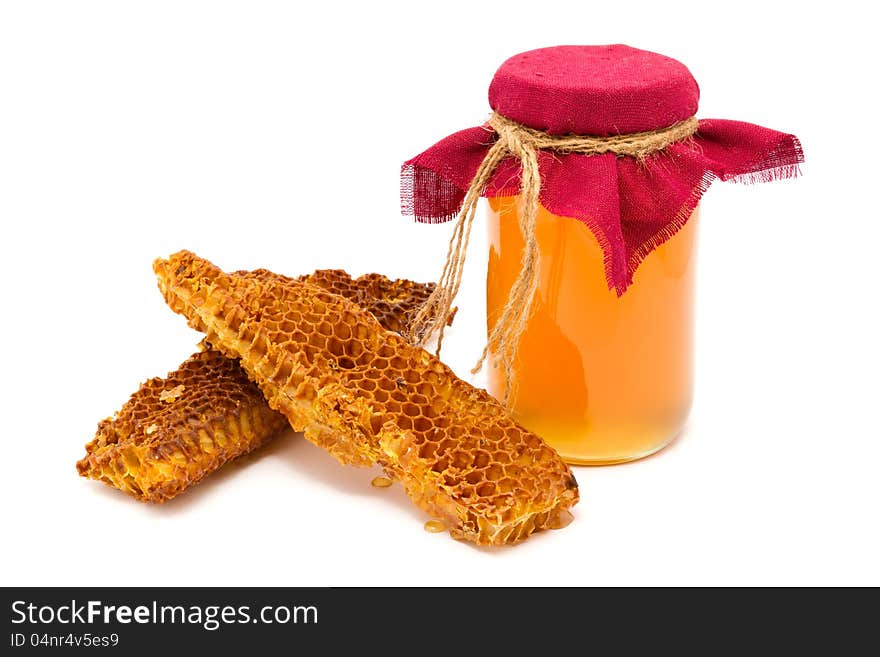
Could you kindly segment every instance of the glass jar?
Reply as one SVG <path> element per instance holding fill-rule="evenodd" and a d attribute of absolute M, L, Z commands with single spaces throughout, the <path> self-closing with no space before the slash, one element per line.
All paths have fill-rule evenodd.
<path fill-rule="evenodd" d="M 513 375 L 512 412 L 518 421 L 553 445 L 568 462 L 578 464 L 613 464 L 645 457 L 668 445 L 681 432 L 691 407 L 693 386 L 693 314 L 697 209 L 682 229 L 643 259 L 627 292 L 619 297 L 606 283 L 602 248 L 584 222 L 552 214 L 541 206 L 535 229 L 540 251 L 540 283 L 527 327 L 520 340 Z M 517 216 L 518 196 L 489 198 L 490 247 L 487 280 L 487 322 L 490 331 L 500 314 L 519 270 L 524 243 Z M 489 371 L 489 393 L 504 398 L 505 378 L 493 357 Z"/>
<path fill-rule="evenodd" d="M 685 65 L 670 57 L 620 44 L 593 46 L 554 46 L 516 54 L 501 64 L 488 87 L 491 114 L 484 124 L 453 133 L 404 163 L 401 172 L 402 209 L 427 224 L 457 220 L 438 285 L 415 333 L 425 336 L 442 332 L 461 282 L 467 240 L 479 196 L 489 197 L 490 248 L 487 289 L 489 341 L 489 392 L 511 407 L 514 418 L 552 444 L 568 462 L 579 464 L 610 464 L 638 459 L 660 450 L 681 432 L 692 404 L 693 305 L 698 202 L 714 180 L 758 182 L 794 177 L 804 156 L 798 137 L 741 121 L 697 118 L 699 86 Z M 509 374 L 513 390 L 504 389 Z"/>

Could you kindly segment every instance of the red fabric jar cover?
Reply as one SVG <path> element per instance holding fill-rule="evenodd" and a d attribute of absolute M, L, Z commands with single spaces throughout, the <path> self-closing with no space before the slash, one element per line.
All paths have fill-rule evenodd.
<path fill-rule="evenodd" d="M 704 118 L 692 138 L 674 143 L 642 160 L 613 154 L 593 155 L 540 151 L 541 204 L 552 213 L 581 220 L 593 231 L 604 253 L 608 286 L 622 295 L 644 257 L 682 228 L 713 179 L 754 182 L 794 177 L 804 156 L 797 137 L 748 123 Z M 696 114 L 700 88 L 685 65 L 669 57 L 621 45 L 601 46 L 560 46 L 530 51 L 513 56 L 500 66 L 489 87 L 491 109 L 513 121 L 555 135 L 569 134 L 605 136 L 659 130 Z M 486 124 L 452 134 L 402 166 L 402 211 L 422 222 L 444 222 L 456 217 L 472 179 L 496 135 Z M 482 196 L 514 196 L 520 191 L 520 164 L 509 156 L 499 164 Z"/>

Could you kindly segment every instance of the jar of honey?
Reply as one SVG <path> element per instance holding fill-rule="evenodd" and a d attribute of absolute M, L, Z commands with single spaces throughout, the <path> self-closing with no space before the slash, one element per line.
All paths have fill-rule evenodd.
<path fill-rule="evenodd" d="M 714 179 L 755 182 L 795 176 L 804 157 L 797 137 L 747 123 L 695 118 L 700 90 L 687 68 L 675 59 L 621 45 L 607 46 L 561 46 L 520 53 L 502 64 L 488 88 L 493 113 L 485 125 L 455 133 L 403 165 L 403 208 L 419 220 L 434 222 L 457 218 L 445 269 L 415 328 L 422 337 L 441 332 L 460 282 L 463 261 L 479 197 L 488 197 L 489 259 L 487 277 L 487 345 L 479 364 L 488 364 L 489 392 L 508 405 L 515 418 L 555 447 L 566 460 L 575 464 L 613 464 L 641 458 L 662 449 L 683 429 L 693 397 L 694 289 L 699 200 Z"/>

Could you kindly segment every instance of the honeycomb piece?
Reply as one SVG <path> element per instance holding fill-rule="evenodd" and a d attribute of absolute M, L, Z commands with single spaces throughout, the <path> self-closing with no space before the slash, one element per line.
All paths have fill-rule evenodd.
<path fill-rule="evenodd" d="M 286 425 L 284 417 L 271 410 L 256 385 L 250 382 L 238 363 L 211 349 L 193 355 L 166 378 L 153 378 L 142 384 L 114 418 L 105 419 L 99 424 L 96 436 L 86 447 L 86 456 L 77 463 L 77 470 L 83 476 L 102 481 L 144 501 L 165 502 L 229 460 L 255 449 Z"/>
<path fill-rule="evenodd" d="M 275 282 L 287 284 L 299 281 L 314 285 L 350 300 L 375 316 L 379 323 L 386 329 L 403 334 L 421 306 L 434 291 L 435 283 L 419 283 L 404 279 L 390 279 L 383 275 L 372 273 L 355 278 L 350 277 L 344 270 L 337 269 L 317 270 L 313 274 L 296 278 L 291 278 L 263 269 L 251 271 L 239 271 L 231 274 L 236 277 L 263 282 Z M 457 308 L 452 311 L 446 325 L 451 325 Z"/>
<path fill-rule="evenodd" d="M 115 417 L 101 422 L 95 438 L 86 447 L 87 454 L 76 466 L 82 476 L 103 481 L 144 501 L 165 502 L 225 463 L 258 447 L 288 424 L 284 416 L 270 409 L 259 390 L 235 361 L 210 348 L 194 355 L 166 378 L 151 379 L 142 385 Z M 353 300 L 377 314 L 382 325 L 401 332 L 433 289 L 433 284 L 421 284 L 406 280 L 392 280 L 375 273 L 353 279 L 343 270 L 321 270 L 300 279 L 323 287 Z M 293 280 L 264 270 L 237 273 L 241 278 L 289 284 Z"/>
<path fill-rule="evenodd" d="M 364 275 L 356 279 L 352 279 L 342 270 L 319 270 L 310 276 L 298 279 L 344 297 L 371 313 L 384 328 L 403 334 L 422 305 L 434 291 L 435 283 L 422 284 L 403 279 L 392 280 L 382 275 L 373 273 Z M 278 276 L 261 269 L 268 281 L 270 276 Z M 455 313 L 454 309 L 446 323 L 451 325 Z"/>
<path fill-rule="evenodd" d="M 238 358 L 251 379 L 255 380 L 272 407 L 284 413 L 292 427 L 345 463 L 382 465 L 388 475 L 400 481 L 417 506 L 445 522 L 453 536 L 482 544 L 514 543 L 543 528 L 564 526 L 578 497 L 577 482 L 558 454 L 534 434 L 516 424 L 504 408 L 488 394 L 457 378 L 449 368 L 423 349 L 408 344 L 400 335 L 384 330 L 374 317 L 352 302 L 307 283 L 287 283 L 226 275 L 208 262 L 186 251 L 153 263 L 166 303 L 205 331 L 209 341 L 228 356 Z"/>

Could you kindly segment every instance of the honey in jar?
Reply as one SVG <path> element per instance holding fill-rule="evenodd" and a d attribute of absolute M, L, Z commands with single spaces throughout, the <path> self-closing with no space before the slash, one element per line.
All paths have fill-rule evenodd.
<path fill-rule="evenodd" d="M 615 463 L 647 456 L 669 443 L 683 427 L 691 405 L 693 389 L 693 311 L 697 221 L 695 216 L 673 237 L 649 254 L 640 266 L 628 291 L 621 297 L 609 289 L 604 276 L 603 253 L 593 233 L 579 220 L 553 215 L 541 207 L 536 224 L 541 263 L 539 281 L 528 324 L 520 339 L 514 366 L 513 414 L 520 423 L 548 439 L 568 462 L 586 464 Z M 490 331 L 505 304 L 518 271 L 524 241 L 517 222 L 517 197 L 489 198 L 490 247 L 487 280 L 487 319 Z M 505 396 L 505 377 L 496 363 L 489 366 L 489 391 L 499 399 Z"/>

